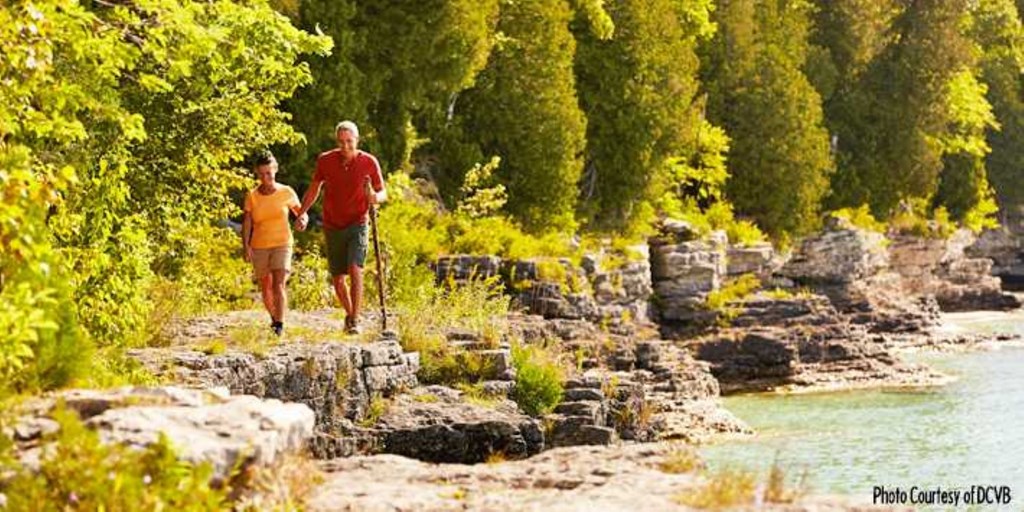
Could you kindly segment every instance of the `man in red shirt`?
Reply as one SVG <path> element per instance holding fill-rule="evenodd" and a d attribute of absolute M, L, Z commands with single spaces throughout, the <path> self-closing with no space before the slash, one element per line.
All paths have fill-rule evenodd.
<path fill-rule="evenodd" d="M 378 160 L 373 155 L 357 149 L 359 138 L 358 126 L 350 121 L 343 121 L 336 126 L 337 148 L 318 155 L 316 170 L 309 187 L 304 196 L 295 226 L 300 232 L 307 227 L 303 216 L 319 197 L 321 189 L 325 189 L 323 208 L 323 220 L 327 249 L 327 257 L 333 285 L 337 296 L 346 312 L 345 327 L 348 333 L 359 333 L 358 322 L 363 290 L 362 268 L 365 262 L 368 243 L 367 226 L 369 205 L 385 201 L 387 197 Z M 349 284 L 347 289 L 343 277 L 349 275 Z"/>

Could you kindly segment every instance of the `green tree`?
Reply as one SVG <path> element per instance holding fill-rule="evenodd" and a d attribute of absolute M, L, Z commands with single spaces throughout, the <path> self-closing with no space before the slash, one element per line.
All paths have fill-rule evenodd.
<path fill-rule="evenodd" d="M 986 134 L 991 150 L 985 163 L 1001 208 L 1005 213 L 1020 216 L 1020 208 L 1024 203 L 1024 146 L 1024 83 L 1021 76 L 1021 70 L 1024 66 L 1024 34 L 1017 6 L 1010 0 L 987 0 L 979 3 L 975 11 L 971 34 L 983 51 L 980 64 L 981 78 L 988 90 L 986 96 L 1001 127 L 990 126 Z"/>
<path fill-rule="evenodd" d="M 945 149 L 942 141 L 951 135 L 954 123 L 949 105 L 950 83 L 960 72 L 971 69 L 973 48 L 964 31 L 969 0 L 922 0 L 909 3 L 893 22 L 893 41 L 871 62 L 852 91 L 837 108 L 833 121 L 839 154 L 838 169 L 832 184 L 832 206 L 856 206 L 868 203 L 877 218 L 888 218 L 901 200 L 915 198 L 932 199 L 937 190 Z"/>
<path fill-rule="evenodd" d="M 409 167 L 419 138 L 444 122 L 447 107 L 453 96 L 471 85 L 486 61 L 494 40 L 499 0 L 447 0 L 358 2 L 325 0 L 309 0 L 300 5 L 300 26 L 308 30 L 322 29 L 334 38 L 337 48 L 332 56 L 310 59 L 316 82 L 299 94 L 289 107 L 296 115 L 297 126 L 309 137 L 308 145 L 297 150 L 291 161 L 305 174 L 309 174 L 315 155 L 334 146 L 333 126 L 344 117 L 361 124 L 363 142 L 376 153 L 385 169 Z"/>
<path fill-rule="evenodd" d="M 814 29 L 811 37 L 813 43 L 827 49 L 830 57 L 842 82 L 854 80 L 863 72 L 877 55 L 888 45 L 892 38 L 889 28 L 894 18 L 899 12 L 898 0 L 817 0 L 814 15 Z"/>
<path fill-rule="evenodd" d="M 395 1 L 366 3 L 354 21 L 365 33 L 366 46 L 360 57 L 360 67 L 373 85 L 370 118 L 382 159 L 389 168 L 404 168 L 409 167 L 418 136 L 431 137 L 430 129 L 439 124 L 439 118 L 447 116 L 447 109 L 454 96 L 473 84 L 477 75 L 486 63 L 494 41 L 499 9 L 499 0 L 427 0 L 418 2 Z"/>
<path fill-rule="evenodd" d="M 586 120 L 577 102 L 573 63 L 576 45 L 568 26 L 573 14 L 565 0 L 540 0 L 529 2 L 502 0 L 498 29 L 503 36 L 474 87 L 462 95 L 466 133 L 471 133 L 484 154 L 501 156 L 502 162 L 497 174 L 508 191 L 507 210 L 528 228 L 535 231 L 572 227 L 585 140 Z"/>
<path fill-rule="evenodd" d="M 933 206 L 946 208 L 952 218 L 976 230 L 996 224 L 987 219 L 998 210 L 987 176 L 985 159 L 991 150 L 985 139 L 986 130 L 999 129 L 991 107 L 985 98 L 986 87 L 978 81 L 971 71 L 965 70 L 958 74 L 950 81 L 946 98 L 949 110 L 950 126 L 947 133 L 940 139 L 943 150 L 943 164 Z"/>
<path fill-rule="evenodd" d="M 141 0 L 129 6 L 95 3 L 86 8 L 71 0 L 46 3 L 12 2 L 4 10 L 15 27 L 5 43 L 4 83 L 25 83 L 27 87 L 3 87 L 3 103 L 12 109 L 0 117 L 1 140 L 34 174 L 18 188 L 49 190 L 60 183 L 59 201 L 45 201 L 34 207 L 8 211 L 29 233 L 43 211 L 48 237 L 36 241 L 57 251 L 56 259 L 39 256 L 48 276 L 58 276 L 66 288 L 47 297 L 74 296 L 73 309 L 52 301 L 34 301 L 76 318 L 93 339 L 108 345 L 129 342 L 143 325 L 149 306 L 145 293 L 154 271 L 173 276 L 194 249 L 192 230 L 229 216 L 235 209 L 229 191 L 247 182 L 248 171 L 236 165 L 253 148 L 298 138 L 277 104 L 310 78 L 307 67 L 295 63 L 302 53 L 325 50 L 330 41 L 301 32 L 264 3 L 192 2 Z M 40 324 L 52 332 L 62 332 L 67 319 Z M 9 260 L 36 266 L 33 257 L 22 256 Z M 69 350 L 59 357 L 74 358 Z M 34 353 L 37 363 L 43 352 Z"/>
<path fill-rule="evenodd" d="M 293 116 L 294 124 L 304 137 L 300 144 L 282 147 L 278 152 L 282 155 L 282 175 L 294 184 L 307 183 L 312 174 L 316 156 L 321 152 L 336 147 L 334 128 L 343 118 L 352 120 L 364 127 L 369 119 L 369 105 L 372 99 L 364 73 L 357 65 L 357 52 L 365 43 L 362 35 L 354 27 L 352 21 L 357 14 L 358 3 L 353 0 L 302 0 L 298 8 L 298 26 L 307 31 L 317 31 L 331 38 L 334 46 L 329 54 L 306 56 L 313 79 L 311 83 L 299 90 L 286 103 L 286 108 Z"/>
<path fill-rule="evenodd" d="M 817 0 L 811 37 L 812 48 L 809 56 L 807 70 L 809 77 L 823 99 L 826 124 L 833 133 L 843 124 L 846 105 L 858 86 L 860 77 L 877 56 L 893 40 L 893 33 L 889 29 L 902 4 L 899 0 Z"/>
<path fill-rule="evenodd" d="M 818 225 L 821 198 L 827 192 L 828 176 L 832 169 L 827 132 L 824 127 L 820 98 L 801 70 L 806 60 L 810 5 L 802 1 L 774 0 L 763 2 L 740 0 L 720 2 L 714 17 L 719 26 L 718 34 L 703 51 L 707 62 L 705 83 L 709 93 L 709 119 L 724 128 L 732 140 L 730 156 L 730 177 L 725 190 L 740 214 L 753 217 L 762 228 L 776 238 L 805 233 Z"/>
<path fill-rule="evenodd" d="M 609 3 L 607 8 L 615 27 L 614 37 L 602 39 L 588 27 L 576 30 L 579 43 L 576 66 L 581 104 L 588 118 L 586 165 L 581 188 L 585 218 L 596 218 L 595 227 L 618 228 L 626 226 L 639 211 L 638 204 L 661 195 L 653 187 L 655 174 L 668 157 L 681 155 L 692 142 L 699 112 L 695 100 L 698 87 L 697 73 L 699 62 L 695 52 L 698 37 L 710 31 L 705 25 L 690 25 L 682 16 L 681 3 L 694 10 L 710 10 L 711 4 L 703 1 L 656 0 L 652 1 L 621 0 Z"/>

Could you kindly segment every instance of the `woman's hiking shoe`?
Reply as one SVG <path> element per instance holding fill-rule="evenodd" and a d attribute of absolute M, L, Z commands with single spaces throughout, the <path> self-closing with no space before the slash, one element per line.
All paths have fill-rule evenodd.
<path fill-rule="evenodd" d="M 271 323 L 271 328 L 275 335 L 279 337 L 282 336 L 283 330 L 283 322 L 276 321 Z"/>
<path fill-rule="evenodd" d="M 361 329 L 359 328 L 357 320 L 353 317 L 346 316 L 345 321 L 345 334 L 361 334 Z"/>

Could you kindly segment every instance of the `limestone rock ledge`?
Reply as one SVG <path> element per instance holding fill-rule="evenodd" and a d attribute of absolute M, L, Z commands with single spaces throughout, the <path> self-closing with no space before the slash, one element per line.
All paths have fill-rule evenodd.
<path fill-rule="evenodd" d="M 396 339 L 390 337 L 368 344 L 332 342 L 283 344 L 270 347 L 263 355 L 228 350 L 221 354 L 207 354 L 185 347 L 134 350 L 130 354 L 152 372 L 184 385 L 203 388 L 224 387 L 234 393 L 305 404 L 315 413 L 317 436 L 313 443 L 313 453 L 320 458 L 348 455 L 356 451 L 355 440 L 351 439 L 352 422 L 364 417 L 374 397 L 389 397 L 417 385 L 418 353 L 404 353 Z"/>
<path fill-rule="evenodd" d="M 15 441 L 20 460 L 29 468 L 37 467 L 46 448 L 45 436 L 58 430 L 60 425 L 50 417 L 58 402 L 63 402 L 68 410 L 75 411 L 86 425 L 98 431 L 101 441 L 141 447 L 157 442 L 161 434 L 166 435 L 181 459 L 193 463 L 210 462 L 214 469 L 214 480 L 224 481 L 235 467 L 244 470 L 252 466 L 268 466 L 274 464 L 282 455 L 304 450 L 314 431 L 314 414 L 307 405 L 260 399 L 253 396 L 232 396 L 224 392 L 216 393 L 168 386 L 155 388 L 128 387 L 110 390 L 70 390 L 30 401 L 25 405 L 19 420 L 8 434 Z"/>

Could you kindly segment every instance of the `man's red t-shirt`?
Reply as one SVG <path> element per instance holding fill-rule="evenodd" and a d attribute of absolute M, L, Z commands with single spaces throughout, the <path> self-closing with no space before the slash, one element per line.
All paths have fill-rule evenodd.
<path fill-rule="evenodd" d="M 355 156 L 347 163 L 343 162 L 340 148 L 319 154 L 313 181 L 324 181 L 323 223 L 326 228 L 338 230 L 357 224 L 366 224 L 369 205 L 368 198 L 364 190 L 364 184 L 369 177 L 373 190 L 380 191 L 384 186 L 380 167 L 376 158 L 371 154 L 358 150 Z"/>

